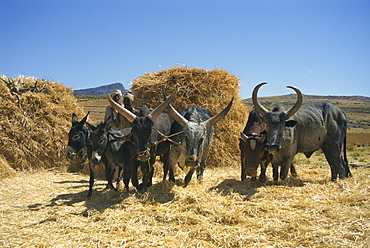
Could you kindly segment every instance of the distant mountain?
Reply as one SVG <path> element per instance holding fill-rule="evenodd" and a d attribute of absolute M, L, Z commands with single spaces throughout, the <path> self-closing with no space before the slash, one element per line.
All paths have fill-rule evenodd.
<path fill-rule="evenodd" d="M 122 91 L 122 94 L 126 94 L 124 93 L 128 91 L 127 88 L 126 90 L 122 83 L 112 83 L 114 84 L 105 85 L 97 87 L 91 88 L 82 89 L 73 91 L 73 94 L 78 95 L 103 95 L 111 93 L 115 90 L 118 89 Z"/>

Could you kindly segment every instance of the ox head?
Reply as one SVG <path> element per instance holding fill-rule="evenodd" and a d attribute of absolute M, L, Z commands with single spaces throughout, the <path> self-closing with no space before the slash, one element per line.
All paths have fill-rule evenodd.
<path fill-rule="evenodd" d="M 268 83 L 261 83 L 254 88 L 252 95 L 252 99 L 254 106 L 258 112 L 262 115 L 265 122 L 267 126 L 267 147 L 271 153 L 278 152 L 281 148 L 281 141 L 283 136 L 283 132 L 285 127 L 293 127 L 298 123 L 293 120 L 287 120 L 291 117 L 299 110 L 302 104 L 303 98 L 301 93 L 299 89 L 295 87 L 291 86 L 287 86 L 295 91 L 297 95 L 297 101 L 293 107 L 286 111 L 282 104 L 278 104 L 270 111 L 263 107 L 261 103 L 258 101 L 257 96 L 258 91 L 261 86 Z"/>
<path fill-rule="evenodd" d="M 68 158 L 72 160 L 75 163 L 82 165 L 87 158 L 86 155 L 86 151 L 85 147 L 87 143 L 87 141 L 89 137 L 89 131 L 86 126 L 90 112 L 88 112 L 86 116 L 80 121 L 78 121 L 78 117 L 74 112 L 72 115 L 72 126 L 69 132 L 68 137 L 68 143 L 65 151 Z"/>
<path fill-rule="evenodd" d="M 239 146 L 241 153 L 241 157 L 242 169 L 246 174 L 248 176 L 255 178 L 257 175 L 257 169 L 260 161 L 264 152 L 266 145 L 266 125 L 263 121 L 262 117 L 255 109 L 250 112 L 246 127 L 243 132 L 240 133 L 239 142 Z"/>
<path fill-rule="evenodd" d="M 152 143 L 151 139 L 150 139 L 155 119 L 163 112 L 174 98 L 173 96 L 170 97 L 145 116 L 144 117 L 140 117 L 134 114 L 127 109 L 117 103 L 111 99 L 109 95 L 107 95 L 108 100 L 112 107 L 116 110 L 129 121 L 132 125 L 132 140 L 136 148 L 137 158 L 140 161 L 148 161 L 150 158 L 150 150 Z"/>
<path fill-rule="evenodd" d="M 198 123 L 188 120 L 174 109 L 170 104 L 168 109 L 171 116 L 183 127 L 184 133 L 184 140 L 186 149 L 186 153 L 185 155 L 186 159 L 186 163 L 190 165 L 198 163 L 200 158 L 202 160 L 204 150 L 210 148 L 206 146 L 208 146 L 212 138 L 213 137 L 206 132 L 225 116 L 229 111 L 231 107 L 233 102 L 233 97 L 227 106 L 227 107 L 217 114 L 204 121 Z"/>

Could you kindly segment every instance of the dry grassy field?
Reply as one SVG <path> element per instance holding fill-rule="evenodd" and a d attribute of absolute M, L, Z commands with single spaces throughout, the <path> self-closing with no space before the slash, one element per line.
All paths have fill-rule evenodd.
<path fill-rule="evenodd" d="M 182 188 L 185 172 L 177 169 L 176 184 L 161 180 L 163 172 L 159 161 L 155 166 L 154 185 L 146 192 L 137 192 L 132 185 L 129 192 L 124 191 L 121 184 L 118 192 L 107 190 L 105 180 L 96 180 L 92 199 L 86 199 L 89 175 L 81 173 L 68 173 L 61 169 L 37 169 L 18 172 L 14 172 L 13 176 L 0 178 L 0 247 L 370 247 L 370 144 L 368 124 L 370 120 L 368 103 L 345 99 L 336 102 L 347 114 L 350 121 L 356 125 L 349 129 L 348 142 L 348 159 L 352 164 L 351 169 L 354 177 L 336 182 L 330 182 L 330 168 L 322 153 L 317 151 L 309 160 L 301 155 L 297 155 L 294 162 L 299 174 L 297 178 L 289 177 L 279 185 L 273 185 L 271 166 L 267 172 L 268 180 L 266 184 L 254 183 L 249 180 L 240 181 L 240 161 L 231 159 L 227 167 L 206 168 L 203 181 L 200 185 L 193 179 L 187 188 Z M 86 111 L 91 110 L 92 123 L 97 124 L 102 120 L 107 103 L 104 97 L 90 97 L 78 99 Z"/>
<path fill-rule="evenodd" d="M 179 172 L 177 185 L 161 180 L 162 170 L 158 164 L 153 186 L 145 193 L 136 192 L 131 185 L 129 192 L 122 191 L 116 192 L 105 189 L 105 181 L 97 180 L 92 200 L 87 200 L 88 175 L 56 171 L 21 172 L 14 177 L 0 180 L 0 247 L 7 247 L 370 247 L 370 169 L 368 148 L 359 147 L 355 156 L 362 165 L 352 169 L 353 178 L 333 182 L 329 181 L 330 167 L 318 152 L 309 161 L 302 156 L 298 156 L 295 161 L 300 176 L 296 178 L 289 178 L 278 186 L 272 185 L 270 167 L 267 173 L 270 179 L 266 185 L 255 184 L 248 180 L 241 183 L 239 163 L 235 161 L 227 168 L 206 168 L 204 181 L 199 185 L 194 179 L 186 189 L 181 186 L 184 173 Z M 354 161 L 353 152 L 349 160 Z"/>

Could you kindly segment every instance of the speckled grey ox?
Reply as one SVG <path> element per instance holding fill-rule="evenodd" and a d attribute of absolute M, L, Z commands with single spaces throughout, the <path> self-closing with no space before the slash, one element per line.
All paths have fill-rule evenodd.
<path fill-rule="evenodd" d="M 329 102 L 307 102 L 302 104 L 303 98 L 300 90 L 292 86 L 287 86 L 295 91 L 297 95 L 297 100 L 294 106 L 286 111 L 282 104 L 278 104 L 270 111 L 263 107 L 257 98 L 257 93 L 260 87 L 267 83 L 261 83 L 254 88 L 252 95 L 253 104 L 257 111 L 262 115 L 267 127 L 267 145 L 269 152 L 273 154 L 273 159 L 272 161 L 274 182 L 277 183 L 279 177 L 278 166 L 282 166 L 280 174 L 280 178 L 284 180 L 287 176 L 288 170 L 292 162 L 295 155 L 300 152 L 305 154 L 308 159 L 316 150 L 321 148 L 331 168 L 331 180 L 335 181 L 338 176 L 342 179 L 351 175 L 348 164 L 346 153 L 346 140 L 347 118 L 343 111 Z M 343 149 L 343 157 L 340 151 Z"/>

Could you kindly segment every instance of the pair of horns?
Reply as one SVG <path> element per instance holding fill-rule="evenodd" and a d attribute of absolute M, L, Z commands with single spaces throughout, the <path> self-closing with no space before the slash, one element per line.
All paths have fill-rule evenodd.
<path fill-rule="evenodd" d="M 294 115 L 300 108 L 302 104 L 303 100 L 302 94 L 300 90 L 297 88 L 293 86 L 287 86 L 287 88 L 291 88 L 292 89 L 296 92 L 297 96 L 297 100 L 294 106 L 292 106 L 287 112 L 286 110 L 287 115 L 287 119 Z M 268 83 L 264 82 L 262 83 L 261 83 L 254 88 L 252 95 L 252 99 L 255 109 L 263 116 L 269 111 L 264 106 L 263 108 L 262 104 L 258 101 L 257 96 L 258 91 L 261 86 L 266 84 Z"/>
<path fill-rule="evenodd" d="M 229 103 L 226 108 L 225 108 L 220 112 L 202 123 L 206 128 L 207 129 L 214 125 L 228 113 L 232 105 L 234 97 L 233 96 L 231 100 Z M 185 127 L 189 121 L 183 116 L 175 110 L 172 106 L 173 105 L 169 105 L 168 109 L 171 115 L 184 129 Z"/>
<path fill-rule="evenodd" d="M 107 97 L 109 102 L 113 107 L 116 110 L 123 116 L 131 123 L 137 118 L 137 115 L 136 115 L 127 109 L 117 103 L 111 99 L 111 98 L 107 93 Z M 146 116 L 153 119 L 156 119 L 168 106 L 174 98 L 174 96 L 172 96 L 158 106 L 152 111 Z"/>

